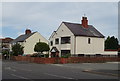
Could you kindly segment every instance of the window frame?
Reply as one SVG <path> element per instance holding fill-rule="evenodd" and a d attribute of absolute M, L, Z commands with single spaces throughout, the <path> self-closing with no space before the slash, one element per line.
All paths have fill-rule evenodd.
<path fill-rule="evenodd" d="M 53 46 L 53 41 L 50 41 L 50 46 Z"/>
<path fill-rule="evenodd" d="M 88 44 L 91 44 L 91 38 L 88 38 Z"/>
<path fill-rule="evenodd" d="M 59 44 L 59 38 L 56 38 L 55 40 L 55 44 Z M 56 40 L 57 40 L 57 41 L 56 42 Z"/>
<path fill-rule="evenodd" d="M 61 44 L 71 44 L 71 37 L 69 36 L 65 37 L 61 37 Z M 62 42 L 64 41 L 62 40 L 68 40 L 66 41 Z M 68 41 L 69 39 L 69 43 Z"/>

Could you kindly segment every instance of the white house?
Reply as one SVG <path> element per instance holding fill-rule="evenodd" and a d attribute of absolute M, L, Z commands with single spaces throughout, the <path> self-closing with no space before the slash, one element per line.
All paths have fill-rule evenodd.
<path fill-rule="evenodd" d="M 61 24 L 57 30 L 53 32 L 49 39 L 50 43 L 50 50 L 51 48 L 50 53 L 51 57 L 55 57 L 57 56 L 61 57 L 62 55 L 69 54 L 69 52 L 72 56 L 76 56 L 91 55 L 95 55 L 104 54 L 104 42 L 105 38 L 94 26 L 90 25 L 88 25 L 88 22 L 87 17 L 82 17 L 82 24 L 77 23 L 63 22 Z"/>
<path fill-rule="evenodd" d="M 40 33 L 36 32 L 31 32 L 31 30 L 30 29 L 26 29 L 25 34 L 21 35 L 11 42 L 11 46 L 17 43 L 18 43 L 24 47 L 24 54 L 27 55 L 27 54 L 31 54 L 35 53 L 34 48 L 36 43 L 39 42 L 44 42 L 48 44 L 48 40 L 43 37 Z"/>

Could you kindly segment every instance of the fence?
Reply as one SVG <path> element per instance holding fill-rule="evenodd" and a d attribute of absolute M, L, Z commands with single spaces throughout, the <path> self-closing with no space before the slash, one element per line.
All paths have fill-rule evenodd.
<path fill-rule="evenodd" d="M 96 63 L 107 62 L 111 62 L 120 61 L 120 57 L 76 57 L 62 58 L 46 58 L 34 57 L 20 56 L 13 56 L 12 55 L 11 60 L 20 61 L 25 61 L 34 63 L 47 64 L 55 64 L 59 63 L 63 64 L 68 63 Z"/>

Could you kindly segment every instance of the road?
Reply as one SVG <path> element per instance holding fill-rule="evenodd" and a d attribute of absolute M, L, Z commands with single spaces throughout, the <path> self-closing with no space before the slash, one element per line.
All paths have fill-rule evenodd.
<path fill-rule="evenodd" d="M 3 81 L 5 79 L 23 79 L 33 81 L 36 79 L 66 79 L 71 80 L 88 79 L 116 79 L 117 81 L 118 77 L 119 76 L 116 76 L 118 73 L 118 63 L 86 63 L 70 64 L 38 64 L 25 62 L 15 61 L 3 61 L 2 64 L 2 77 Z M 103 73 L 107 71 L 108 72 L 112 72 L 110 73 L 115 75 L 115 76 L 111 75 L 102 74 L 89 72 L 83 72 L 87 70 L 94 71 L 98 72 L 97 71 L 103 72 Z"/>

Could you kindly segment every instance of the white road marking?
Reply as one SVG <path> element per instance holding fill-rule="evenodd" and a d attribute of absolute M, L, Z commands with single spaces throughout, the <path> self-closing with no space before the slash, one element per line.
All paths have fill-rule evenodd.
<path fill-rule="evenodd" d="M 83 63 L 81 64 L 87 64 L 85 65 L 91 64 L 93 63 Z M 95 63 L 94 62 L 94 64 L 95 64 Z"/>
<path fill-rule="evenodd" d="M 52 65 L 58 66 L 62 66 L 64 65 L 58 64 L 53 64 Z"/>
<path fill-rule="evenodd" d="M 78 67 L 69 66 L 65 66 L 61 64 L 49 64 L 51 65 L 63 67 L 75 69 L 79 69 L 84 70 L 84 68 Z"/>
<path fill-rule="evenodd" d="M 21 76 L 20 76 L 13 74 L 9 74 L 11 75 L 18 78 L 23 79 L 24 79 L 31 81 L 35 81 L 28 78 Z"/>
<path fill-rule="evenodd" d="M 10 70 L 15 72 L 17 70 L 10 68 L 12 67 L 5 67 L 6 70 Z"/>
<path fill-rule="evenodd" d="M 18 78 L 25 79 L 29 79 L 21 76 L 20 76 L 13 74 L 9 74 Z"/>
<path fill-rule="evenodd" d="M 62 78 L 69 79 L 73 79 L 75 78 L 68 77 L 57 75 L 46 73 L 44 73 L 44 74 L 57 77 Z"/>
<path fill-rule="evenodd" d="M 105 62 L 108 63 L 119 64 L 120 62 Z"/>
<path fill-rule="evenodd" d="M 21 70 L 26 71 L 31 71 L 33 70 L 23 69 L 17 67 L 13 67 L 12 65 L 12 68 Z"/>
<path fill-rule="evenodd" d="M 11 67 L 5 67 L 6 70 L 10 70 L 15 72 L 16 70 L 15 69 L 26 71 L 33 71 L 31 70 L 25 69 L 21 69 L 13 66 Z"/>

